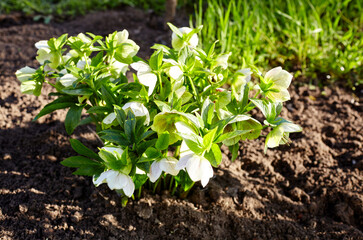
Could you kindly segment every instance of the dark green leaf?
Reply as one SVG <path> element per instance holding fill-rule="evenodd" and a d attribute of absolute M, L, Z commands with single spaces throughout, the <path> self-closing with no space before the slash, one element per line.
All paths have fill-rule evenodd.
<path fill-rule="evenodd" d="M 86 111 L 88 112 L 86 113 L 104 114 L 107 113 L 112 112 L 112 108 L 103 106 L 94 106 L 92 107 Z"/>
<path fill-rule="evenodd" d="M 78 154 L 88 157 L 92 159 L 95 159 L 101 161 L 100 157 L 90 149 L 85 146 L 79 141 L 76 139 L 70 139 L 70 143 L 72 147 Z"/>
<path fill-rule="evenodd" d="M 116 98 L 114 94 L 109 87 L 105 84 L 104 83 L 101 87 L 101 92 L 103 97 L 107 104 L 111 106 L 115 104 L 116 102 Z"/>
<path fill-rule="evenodd" d="M 97 162 L 85 157 L 81 156 L 74 156 L 70 157 L 65 159 L 66 160 L 61 161 L 61 164 L 64 166 L 76 168 L 84 166 L 95 165 L 99 166 L 100 164 Z"/>
<path fill-rule="evenodd" d="M 64 102 L 56 103 L 52 102 L 52 103 L 46 105 L 38 114 L 33 120 L 34 121 L 35 121 L 41 117 L 52 112 L 56 110 L 61 109 L 67 108 L 75 104 L 73 103 L 75 102 Z"/>
<path fill-rule="evenodd" d="M 88 88 L 80 88 L 78 89 L 63 89 L 62 92 L 69 95 L 80 96 L 91 96 L 93 93 L 92 89 Z"/>
<path fill-rule="evenodd" d="M 77 127 L 80 121 L 82 112 L 83 106 L 78 106 L 74 105 L 72 106 L 71 106 L 66 116 L 65 123 L 65 127 L 68 134 L 71 135 L 76 127 Z"/>
<path fill-rule="evenodd" d="M 110 130 L 104 130 L 100 132 L 99 131 L 100 136 L 103 140 L 123 146 L 128 146 L 130 143 L 127 138 L 125 134 L 122 131 L 109 129 Z"/>
<path fill-rule="evenodd" d="M 91 176 L 98 175 L 104 171 L 104 168 L 101 166 L 83 166 L 79 168 L 72 174 L 76 175 Z"/>

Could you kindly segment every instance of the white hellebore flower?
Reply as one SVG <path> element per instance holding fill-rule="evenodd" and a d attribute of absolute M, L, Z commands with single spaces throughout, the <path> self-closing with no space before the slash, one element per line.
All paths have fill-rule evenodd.
<path fill-rule="evenodd" d="M 140 83 L 149 88 L 148 90 L 148 94 L 149 96 L 153 93 L 155 86 L 157 82 L 157 75 L 153 73 L 150 67 L 147 63 L 140 61 L 136 62 L 131 64 L 131 67 L 137 71 L 137 76 L 139 80 Z"/>
<path fill-rule="evenodd" d="M 36 69 L 35 69 L 27 66 L 25 67 L 20 69 L 15 72 L 16 76 L 20 82 L 22 82 L 27 81 L 32 79 L 32 75 L 36 72 Z"/>
<path fill-rule="evenodd" d="M 283 102 L 291 99 L 288 91 L 287 89 L 289 86 L 291 82 L 293 75 L 288 72 L 280 67 L 277 67 L 272 69 L 267 72 L 264 78 L 265 83 L 268 84 L 272 82 L 273 83 L 269 89 L 266 94 L 267 97 L 273 101 L 278 102 Z"/>
<path fill-rule="evenodd" d="M 100 174 L 100 175 L 96 180 L 94 176 L 93 178 L 93 182 L 96 186 L 97 188 L 100 184 L 105 183 L 107 183 L 109 188 L 112 190 L 117 189 L 117 190 L 122 189 L 124 192 L 126 196 L 131 197 L 134 191 L 135 187 L 134 183 L 130 176 L 118 171 L 113 170 L 109 170 Z M 104 147 L 101 149 L 103 149 L 116 155 L 116 153 L 122 155 L 123 151 L 120 147 Z"/>
<path fill-rule="evenodd" d="M 110 69 L 111 73 L 117 76 L 118 78 L 121 73 L 124 74 L 125 74 L 128 69 L 128 64 L 123 63 L 118 61 L 114 59 L 113 59 L 110 64 Z"/>
<path fill-rule="evenodd" d="M 103 119 L 103 120 L 102 122 L 107 125 L 111 124 L 116 118 L 116 114 L 113 112 L 109 114 Z"/>
<path fill-rule="evenodd" d="M 78 79 L 73 75 L 68 73 L 64 75 L 59 79 L 59 81 L 63 86 L 67 87 L 72 86 L 72 84 Z"/>
<path fill-rule="evenodd" d="M 116 190 L 122 189 L 124 192 L 126 196 L 131 197 L 134 191 L 135 187 L 134 183 L 130 176 L 114 170 L 108 170 L 108 171 L 101 173 L 101 174 L 97 179 L 93 179 L 93 183 L 98 187 L 99 185 L 103 183 L 107 183 L 108 187 L 112 190 L 118 189 Z"/>
<path fill-rule="evenodd" d="M 180 81 L 183 77 L 184 74 L 180 67 L 176 61 L 172 59 L 163 59 L 163 61 L 174 65 L 167 69 L 166 70 L 166 74 L 171 78 L 177 81 Z"/>
<path fill-rule="evenodd" d="M 178 51 L 179 50 L 185 46 L 188 46 L 193 49 L 193 48 L 197 47 L 199 39 L 198 40 L 198 36 L 196 33 L 192 35 L 192 37 L 187 41 L 186 41 L 181 38 L 176 34 L 173 31 L 172 36 L 172 47 L 176 50 Z M 179 28 L 179 30 L 183 35 L 184 36 L 191 32 L 194 29 L 192 29 L 188 27 L 181 27 L 183 28 Z"/>
<path fill-rule="evenodd" d="M 35 42 L 35 46 L 38 50 L 37 52 L 38 56 L 36 58 L 41 65 L 43 65 L 46 60 L 50 61 L 51 56 L 50 53 L 51 51 L 46 40 L 42 40 L 36 43 Z"/>
<path fill-rule="evenodd" d="M 86 60 L 84 57 L 82 58 L 77 62 L 76 67 L 82 70 L 83 70 L 87 63 L 89 66 L 91 63 L 91 59 L 88 58 L 88 56 Z"/>
<path fill-rule="evenodd" d="M 151 182 L 155 182 L 160 176 L 162 172 L 163 171 L 174 176 L 176 176 L 179 172 L 180 171 L 176 169 L 176 165 L 178 161 L 178 160 L 172 157 L 167 157 L 160 160 L 155 161 L 151 164 L 150 168 L 150 172 L 147 174 L 150 179 Z"/>
<path fill-rule="evenodd" d="M 209 161 L 205 158 L 196 154 L 188 148 L 188 147 L 184 140 L 181 145 L 180 152 L 180 159 L 176 165 L 176 170 L 186 169 L 187 172 L 191 179 L 195 182 L 200 180 L 203 187 L 204 187 L 208 184 L 209 180 L 209 179 L 213 177 L 213 169 Z"/>
<path fill-rule="evenodd" d="M 121 108 L 126 111 L 131 110 L 135 116 L 135 117 L 139 117 L 146 116 L 145 125 L 148 125 L 150 121 L 150 118 L 149 113 L 146 107 L 142 104 L 138 102 L 128 102 Z"/>

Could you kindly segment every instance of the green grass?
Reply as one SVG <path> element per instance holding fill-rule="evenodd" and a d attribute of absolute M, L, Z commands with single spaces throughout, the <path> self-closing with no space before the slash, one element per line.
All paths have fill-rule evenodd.
<path fill-rule="evenodd" d="M 205 0 L 196 5 L 195 24 L 205 26 L 200 34 L 202 44 L 207 47 L 219 38 L 218 50 L 222 52 L 233 52 L 231 58 L 232 68 L 237 69 L 247 64 L 254 64 L 264 69 L 280 65 L 292 72 L 302 81 L 307 81 L 315 85 L 323 85 L 337 81 L 342 84 L 354 88 L 363 83 L 362 74 L 363 50 L 363 17 L 362 13 L 363 7 L 363 2 L 358 0 L 348 0 L 344 1 L 330 0 L 271 0 L 267 1 L 255 0 Z"/>
<path fill-rule="evenodd" d="M 165 0 L 0 0 L 0 14 L 7 14 L 11 12 L 22 12 L 29 15 L 33 15 L 53 17 L 59 19 L 78 16 L 79 15 L 83 15 L 91 11 L 96 10 L 102 10 L 111 9 L 123 5 L 127 5 L 147 9 L 153 9 L 155 12 L 160 13 L 164 11 L 165 7 Z"/>

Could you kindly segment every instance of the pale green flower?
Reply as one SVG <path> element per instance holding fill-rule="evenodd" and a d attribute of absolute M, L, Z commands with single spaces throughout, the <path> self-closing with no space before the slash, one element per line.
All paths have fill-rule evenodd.
<path fill-rule="evenodd" d="M 185 46 L 189 46 L 192 49 L 196 48 L 198 44 L 199 38 L 198 40 L 198 36 L 196 33 L 192 35 L 192 37 L 187 41 L 183 39 L 178 36 L 173 32 L 172 35 L 172 45 L 174 49 L 178 51 L 179 50 Z M 183 35 L 184 36 L 191 32 L 194 29 L 192 29 L 188 27 L 181 27 L 183 28 L 179 28 L 179 30 Z"/>
<path fill-rule="evenodd" d="M 270 99 L 275 102 L 283 102 L 291 99 L 288 91 L 287 89 L 289 86 L 292 80 L 292 75 L 280 67 L 276 67 L 267 72 L 264 78 L 264 85 L 267 86 L 267 90 L 263 85 L 261 89 L 264 91 L 264 92 L 266 96 Z"/>
<path fill-rule="evenodd" d="M 22 93 L 26 94 L 30 94 L 35 95 L 35 91 L 37 90 L 37 83 L 34 81 L 25 81 L 21 83 L 20 89 Z"/>
<path fill-rule="evenodd" d="M 43 40 L 36 43 L 35 42 L 35 46 L 38 50 L 37 52 L 38 56 L 36 58 L 38 62 L 42 65 L 44 65 L 46 60 L 50 62 L 47 67 L 49 66 L 49 69 L 45 68 L 45 70 L 51 70 L 56 69 L 63 59 L 63 55 L 62 57 L 60 54 L 52 52 L 47 42 L 48 41 Z"/>
<path fill-rule="evenodd" d="M 156 115 L 153 120 L 153 124 L 151 127 L 151 129 L 159 134 L 159 135 L 165 132 L 169 132 L 169 145 L 170 145 L 176 142 L 181 139 L 177 133 L 175 123 L 176 123 L 182 120 L 182 117 L 178 114 L 172 111 L 170 112 L 162 112 Z"/>
<path fill-rule="evenodd" d="M 231 54 L 232 53 L 227 53 L 229 54 L 223 54 L 218 57 L 217 58 L 215 61 L 214 67 L 219 67 L 219 66 L 223 69 L 227 69 L 228 65 L 228 60 Z"/>
<path fill-rule="evenodd" d="M 32 77 L 33 75 L 36 71 L 36 69 L 26 66 L 26 67 L 20 69 L 15 72 L 17 73 L 15 73 L 18 80 L 21 82 L 32 80 Z"/>
<path fill-rule="evenodd" d="M 127 30 L 124 30 L 120 32 L 117 32 L 115 36 L 115 40 L 117 41 L 117 46 L 121 47 L 120 48 L 119 53 L 123 59 L 129 59 L 135 56 L 139 50 L 139 47 L 133 40 L 129 39 L 128 40 L 129 34 Z"/>
<path fill-rule="evenodd" d="M 279 145 L 287 143 L 289 133 L 296 132 L 300 132 L 303 130 L 302 129 L 299 125 L 291 123 L 292 122 L 284 122 L 282 123 L 276 127 L 267 135 L 265 143 L 265 153 L 267 150 L 267 148 L 273 148 L 279 146 Z"/>

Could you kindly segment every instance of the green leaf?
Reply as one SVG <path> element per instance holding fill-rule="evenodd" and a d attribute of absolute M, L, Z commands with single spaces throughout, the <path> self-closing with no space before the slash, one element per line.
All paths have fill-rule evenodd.
<path fill-rule="evenodd" d="M 202 110 L 201 115 L 203 120 L 205 124 L 205 126 L 210 126 L 212 122 L 214 110 L 214 103 L 209 100 L 211 99 L 207 98 L 204 102 L 202 108 Z"/>
<path fill-rule="evenodd" d="M 116 115 L 116 118 L 119 124 L 122 126 L 124 125 L 126 119 L 126 115 L 124 110 L 120 107 L 116 105 L 114 105 L 115 110 L 114 108 L 114 110 Z"/>
<path fill-rule="evenodd" d="M 56 103 L 52 102 L 52 103 L 46 105 L 37 115 L 33 120 L 34 121 L 35 121 L 41 117 L 52 112 L 56 110 L 61 109 L 67 108 L 75 104 L 73 103 L 75 102 L 64 102 Z"/>
<path fill-rule="evenodd" d="M 71 157 L 64 159 L 66 160 L 61 161 L 61 164 L 64 166 L 75 168 L 92 165 L 100 166 L 101 165 L 97 162 L 88 158 L 81 156 L 73 156 Z"/>
<path fill-rule="evenodd" d="M 91 66 L 97 67 L 101 62 L 102 64 L 103 56 L 103 52 L 101 52 L 103 51 L 99 52 L 96 56 L 92 58 L 91 62 Z"/>
<path fill-rule="evenodd" d="M 204 150 L 203 145 L 203 139 L 199 136 L 195 134 L 178 133 L 179 136 L 182 137 L 185 142 L 190 150 L 197 154 L 201 154 Z"/>
<path fill-rule="evenodd" d="M 212 145 L 209 151 L 206 152 L 204 156 L 212 165 L 214 167 L 218 167 L 222 160 L 222 154 L 219 146 L 217 145 L 219 144 L 212 144 Z"/>
<path fill-rule="evenodd" d="M 138 162 L 139 163 L 152 161 L 161 157 L 162 155 L 160 151 L 152 147 L 148 147 L 150 148 L 147 148 L 145 152 L 142 155 L 142 156 Z"/>
<path fill-rule="evenodd" d="M 93 93 L 92 89 L 88 88 L 80 88 L 78 89 L 63 89 L 62 92 L 69 95 L 80 96 L 91 96 Z"/>
<path fill-rule="evenodd" d="M 239 148 L 239 144 L 238 142 L 232 146 L 229 146 L 229 149 L 232 154 L 232 158 L 231 160 L 232 162 L 236 160 L 238 156 Z"/>
<path fill-rule="evenodd" d="M 125 164 L 121 161 L 121 157 L 119 160 L 114 154 L 114 153 L 109 152 L 104 149 L 101 149 L 99 153 L 99 155 L 105 162 L 106 166 L 110 169 L 116 170 L 120 170 L 121 168 L 125 166 Z"/>
<path fill-rule="evenodd" d="M 155 145 L 156 149 L 160 150 L 164 150 L 168 148 L 169 144 L 169 132 L 165 132 L 161 134 L 158 137 L 158 139 Z"/>
<path fill-rule="evenodd" d="M 117 144 L 118 145 L 124 146 L 128 146 L 130 143 L 127 138 L 127 137 L 124 132 L 120 131 L 121 130 L 107 129 L 109 130 L 104 130 L 100 132 L 99 131 L 100 138 L 101 138 L 106 141 Z"/>
<path fill-rule="evenodd" d="M 103 106 L 94 106 L 90 108 L 87 111 L 87 113 L 104 114 L 108 112 L 112 112 L 112 108 Z"/>
<path fill-rule="evenodd" d="M 219 136 L 215 141 L 215 143 L 219 143 L 225 140 L 231 139 L 241 135 L 243 135 L 247 133 L 251 132 L 251 130 L 234 130 L 236 131 L 226 133 Z"/>
<path fill-rule="evenodd" d="M 146 174 L 135 174 L 133 178 L 133 181 L 135 185 L 135 189 L 138 189 L 143 186 L 146 181 L 147 181 L 148 177 Z"/>
<path fill-rule="evenodd" d="M 80 122 L 82 110 L 84 106 L 78 106 L 75 105 L 71 106 L 66 116 L 65 123 L 65 127 L 68 134 L 71 135 L 79 123 Z"/>
<path fill-rule="evenodd" d="M 55 48 L 57 49 L 61 49 L 63 47 L 67 40 L 68 34 L 64 34 L 62 35 L 56 39 L 55 44 Z"/>
<path fill-rule="evenodd" d="M 157 51 L 153 53 L 149 60 L 149 64 L 152 70 L 158 71 L 160 69 L 162 62 L 163 56 L 163 52 L 161 51 Z"/>
<path fill-rule="evenodd" d="M 100 166 L 93 166 L 88 165 L 90 166 L 83 166 L 79 168 L 74 172 L 72 173 L 75 175 L 92 176 L 101 174 L 104 170 L 104 167 Z"/>
<path fill-rule="evenodd" d="M 128 111 L 126 120 L 125 121 L 124 125 L 125 133 L 130 142 L 135 142 L 135 135 L 136 119 L 135 115 L 131 112 L 133 111 Z"/>
<path fill-rule="evenodd" d="M 167 112 L 171 111 L 171 107 L 166 103 L 158 100 L 156 100 L 154 101 L 156 105 L 157 105 L 161 112 Z"/>
<path fill-rule="evenodd" d="M 156 133 L 155 131 L 150 130 L 145 132 L 144 132 L 138 140 L 138 142 L 136 143 L 138 143 L 152 135 Z"/>
<path fill-rule="evenodd" d="M 144 153 L 146 150 L 148 148 L 155 145 L 155 144 L 157 140 L 155 137 L 154 139 L 153 139 L 146 141 L 140 143 L 136 145 L 137 153 L 140 154 Z"/>
<path fill-rule="evenodd" d="M 183 35 L 178 28 L 169 22 L 167 24 L 170 28 L 178 37 L 182 38 L 183 36 Z"/>
<path fill-rule="evenodd" d="M 88 157 L 92 159 L 97 159 L 95 160 L 101 161 L 101 159 L 98 154 L 94 153 L 93 151 L 82 144 L 79 140 L 75 139 L 70 139 L 70 143 L 72 147 L 78 154 Z"/>
<path fill-rule="evenodd" d="M 103 98 L 106 102 L 107 104 L 112 106 L 112 105 L 116 104 L 116 98 L 114 94 L 111 90 L 106 84 L 102 84 L 101 87 L 101 91 Z"/>
<path fill-rule="evenodd" d="M 207 150 L 208 152 L 211 147 L 213 143 L 215 136 L 216 132 L 218 128 L 217 127 L 215 128 L 214 129 L 209 131 L 203 138 L 203 145 L 206 150 Z"/>

